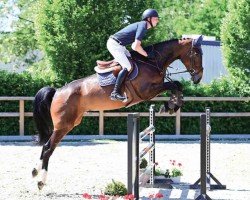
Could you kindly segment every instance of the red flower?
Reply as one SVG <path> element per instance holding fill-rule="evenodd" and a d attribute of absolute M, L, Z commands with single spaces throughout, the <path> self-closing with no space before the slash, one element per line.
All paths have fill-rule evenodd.
<path fill-rule="evenodd" d="M 178 166 L 181 167 L 183 165 L 180 163 L 178 163 Z"/>
<path fill-rule="evenodd" d="M 99 195 L 99 200 L 108 200 L 108 196 L 107 198 L 104 194 L 100 194 L 102 195 Z"/>
<path fill-rule="evenodd" d="M 125 195 L 124 198 L 126 200 L 134 200 L 134 195 L 132 194 L 127 194 L 129 195 Z"/>
<path fill-rule="evenodd" d="M 157 193 L 155 196 L 155 198 L 163 198 L 163 194 L 161 193 Z"/>
<path fill-rule="evenodd" d="M 148 198 L 154 198 L 154 194 L 150 194 Z"/>
<path fill-rule="evenodd" d="M 83 196 L 83 198 L 87 199 L 91 199 L 93 197 L 87 193 L 85 193 L 81 196 Z"/>

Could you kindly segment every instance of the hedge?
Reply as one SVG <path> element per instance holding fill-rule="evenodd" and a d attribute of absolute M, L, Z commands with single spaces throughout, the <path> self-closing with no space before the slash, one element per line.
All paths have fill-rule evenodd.
<path fill-rule="evenodd" d="M 61 87 L 62 83 L 47 81 L 33 77 L 27 73 L 20 74 L 8 73 L 0 71 L 1 86 L 0 89 L 0 96 L 34 96 L 39 89 L 45 86 L 50 86 L 58 88 Z M 239 96 L 250 96 L 250 90 L 248 85 L 232 78 L 225 78 L 208 85 L 201 84 L 196 86 L 188 82 L 183 82 L 184 86 L 184 96 L 230 96 L 234 97 Z M 202 112 L 206 106 L 211 107 L 211 112 L 250 112 L 250 104 L 247 102 L 186 102 L 182 108 L 182 112 Z M 247 117 L 228 118 L 222 117 L 212 117 L 211 120 L 212 128 L 212 132 L 223 134 L 249 134 L 249 118 Z M 105 126 L 104 130 L 105 134 L 126 134 L 126 117 L 105 117 Z M 90 135 L 94 134 L 98 134 L 98 117 L 85 117 L 80 125 L 73 129 L 70 134 L 86 134 Z M 0 118 L 0 122 L 1 130 L 0 135 L 19 135 L 19 119 L 11 117 L 12 118 Z M 157 117 L 156 126 L 157 134 L 175 134 L 175 117 Z M 181 117 L 181 134 L 199 134 L 199 117 Z M 162 103 L 163 102 L 144 102 L 129 108 L 123 108 L 114 112 L 148 112 L 150 104 L 155 103 L 157 112 Z M 0 112 L 18 112 L 19 106 L 18 101 L 0 101 Z M 33 121 L 31 117 L 25 117 L 25 135 L 32 135 L 36 134 Z M 32 112 L 32 101 L 25 101 L 25 112 Z M 147 117 L 142 117 L 140 125 L 142 129 L 147 126 L 149 122 Z M 170 96 L 167 92 L 164 96 Z"/>

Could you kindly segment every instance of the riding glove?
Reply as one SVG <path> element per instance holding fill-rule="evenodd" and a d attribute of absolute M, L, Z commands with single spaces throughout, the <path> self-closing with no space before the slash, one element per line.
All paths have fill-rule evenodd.
<path fill-rule="evenodd" d="M 147 58 L 150 59 L 155 59 L 156 55 L 155 57 L 155 53 L 156 52 L 152 51 L 149 53 L 148 54 Z"/>

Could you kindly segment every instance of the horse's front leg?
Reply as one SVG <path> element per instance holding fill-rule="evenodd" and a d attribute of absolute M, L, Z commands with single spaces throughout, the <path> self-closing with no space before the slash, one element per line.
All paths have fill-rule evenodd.
<path fill-rule="evenodd" d="M 182 106 L 184 102 L 183 100 L 182 85 L 179 81 L 172 81 L 170 82 L 165 82 L 163 83 L 163 87 L 164 91 L 169 90 L 171 90 L 171 93 L 170 100 L 166 102 L 164 102 L 164 106 L 161 107 L 159 112 L 169 112 L 171 114 L 178 111 L 178 109 Z"/>

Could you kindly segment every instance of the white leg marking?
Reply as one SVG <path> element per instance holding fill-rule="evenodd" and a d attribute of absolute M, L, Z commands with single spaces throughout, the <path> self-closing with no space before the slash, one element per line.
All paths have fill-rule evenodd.
<path fill-rule="evenodd" d="M 44 168 L 42 171 L 42 181 L 45 185 L 45 183 L 47 179 L 47 172 Z"/>
<path fill-rule="evenodd" d="M 37 166 L 37 171 L 39 172 L 42 168 L 42 160 L 40 160 L 40 162 Z"/>

